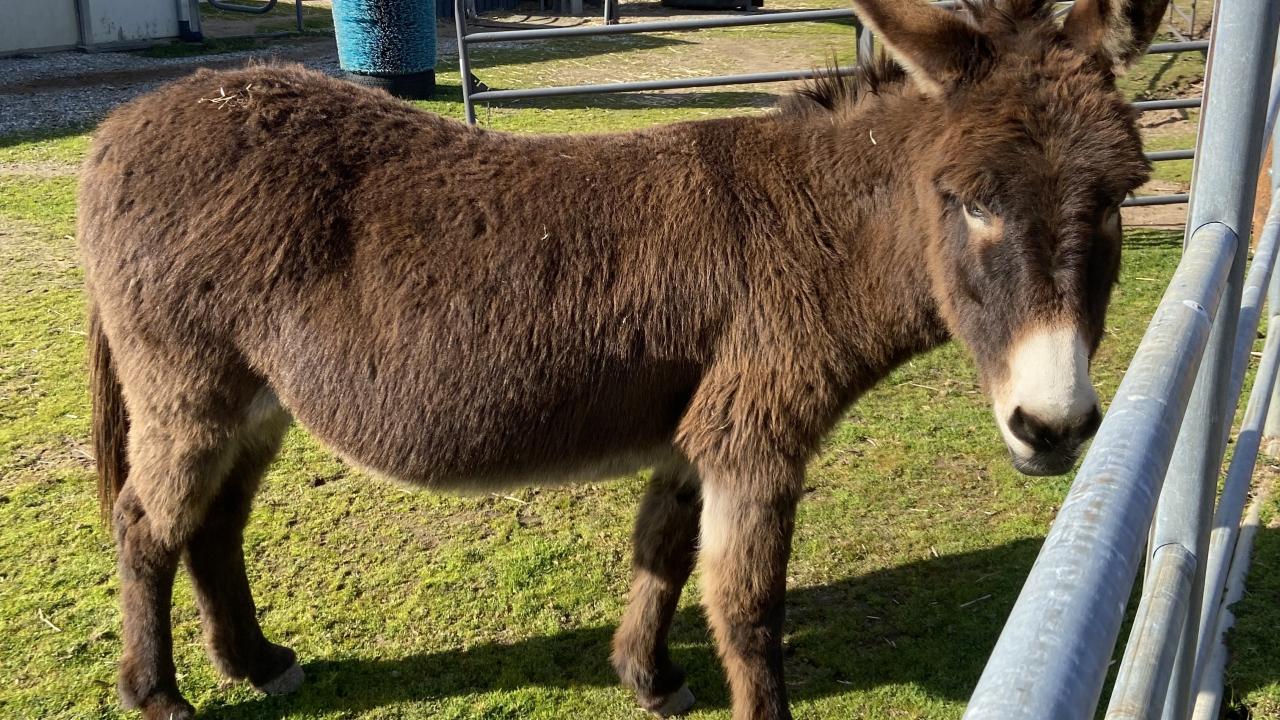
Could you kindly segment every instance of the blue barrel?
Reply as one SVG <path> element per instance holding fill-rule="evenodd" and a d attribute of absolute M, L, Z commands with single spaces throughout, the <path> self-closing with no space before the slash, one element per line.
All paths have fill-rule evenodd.
<path fill-rule="evenodd" d="M 333 0 L 332 8 L 340 65 L 350 79 L 363 84 L 383 88 L 400 97 L 419 99 L 430 97 L 435 87 L 436 41 L 437 32 L 435 3 L 431 0 Z"/>

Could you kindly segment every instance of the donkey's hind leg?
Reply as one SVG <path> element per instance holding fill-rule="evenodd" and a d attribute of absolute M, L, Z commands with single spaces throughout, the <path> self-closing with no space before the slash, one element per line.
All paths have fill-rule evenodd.
<path fill-rule="evenodd" d="M 263 474 L 275 456 L 289 419 L 266 390 L 258 395 L 249 414 L 249 422 L 237 434 L 234 460 L 202 523 L 186 543 L 185 559 L 194 584 L 208 653 L 211 660 L 221 673 L 232 679 L 247 679 L 258 689 L 269 694 L 283 694 L 297 689 L 304 678 L 293 650 L 267 641 L 259 625 L 254 602 L 246 573 L 243 552 L 243 530 L 249 518 L 252 501 Z"/>
<path fill-rule="evenodd" d="M 695 700 L 685 683 L 683 670 L 673 663 L 669 655 L 667 638 L 680 596 L 694 565 L 701 504 L 696 474 L 687 464 L 679 463 L 656 470 L 641 505 L 635 525 L 633 542 L 634 576 L 629 604 L 614 640 L 613 663 L 623 683 L 634 691 L 641 706 L 664 717 L 685 712 Z"/>
<path fill-rule="evenodd" d="M 153 530 L 136 492 L 132 486 L 125 486 L 114 506 L 114 522 L 119 555 L 124 653 L 120 664 L 119 691 L 122 704 L 129 709 L 141 709 L 146 720 L 185 720 L 194 716 L 194 711 L 178 691 L 172 652 L 170 617 L 172 590 L 179 552 Z"/>
<path fill-rule="evenodd" d="M 113 516 L 119 553 L 124 654 L 121 662 L 119 688 L 124 706 L 141 709 L 147 720 L 182 720 L 193 716 L 193 709 L 178 692 L 172 649 L 170 617 L 173 582 L 182 548 L 208 504 L 208 496 L 224 474 L 229 437 L 215 422 L 152 412 L 142 397 L 134 403 L 129 441 L 130 476 L 114 505 Z"/>

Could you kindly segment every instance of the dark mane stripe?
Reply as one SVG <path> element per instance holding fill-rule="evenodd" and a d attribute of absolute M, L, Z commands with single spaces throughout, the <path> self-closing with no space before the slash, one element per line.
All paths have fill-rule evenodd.
<path fill-rule="evenodd" d="M 780 102 L 779 107 L 782 112 L 802 113 L 820 111 L 834 112 L 856 105 L 859 100 L 869 95 L 875 95 L 890 87 L 901 85 L 907 77 L 903 68 L 886 55 L 880 54 L 871 62 L 857 67 L 853 73 L 844 75 L 838 74 L 834 59 L 815 77 Z"/>

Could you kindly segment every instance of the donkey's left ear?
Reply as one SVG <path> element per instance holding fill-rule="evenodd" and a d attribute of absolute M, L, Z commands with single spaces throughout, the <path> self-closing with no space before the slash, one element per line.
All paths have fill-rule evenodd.
<path fill-rule="evenodd" d="M 1101 55 L 1110 61 L 1117 71 L 1122 71 L 1142 57 L 1152 40 L 1168 7 L 1169 0 L 1077 0 L 1064 19 L 1063 29 L 1069 41 L 1080 50 Z"/>
<path fill-rule="evenodd" d="M 920 88 L 930 94 L 941 94 L 947 87 L 977 76 L 994 55 L 992 44 L 980 31 L 953 13 L 916 0 L 853 0 L 853 7 L 860 20 L 880 38 L 892 57 L 902 65 Z"/>

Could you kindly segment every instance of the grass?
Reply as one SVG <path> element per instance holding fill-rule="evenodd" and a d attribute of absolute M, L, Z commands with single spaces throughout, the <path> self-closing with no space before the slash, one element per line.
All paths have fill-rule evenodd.
<path fill-rule="evenodd" d="M 609 637 L 626 593 L 629 521 L 644 485 L 639 477 L 597 486 L 521 491 L 514 498 L 458 498 L 406 491 L 348 469 L 296 429 L 267 482 L 245 543 L 264 625 L 272 636 L 297 648 L 308 662 L 309 684 L 297 697 L 264 699 L 241 687 L 220 687 L 200 648 L 198 625 L 185 581 L 179 582 L 174 619 L 178 662 L 189 697 L 214 718 L 394 717 L 418 718 L 635 717 L 627 695 L 615 687 L 605 660 Z M 834 431 L 811 467 L 791 571 L 789 678 L 801 717 L 957 718 L 1068 482 L 1064 479 L 1032 480 L 1010 470 L 965 353 L 949 345 L 907 364 L 852 410 Z M 73 260 L 74 185 L 69 179 L 8 176 L 0 186 L 3 357 L 0 506 L 5 516 L 0 545 L 1 713 L 32 717 L 114 717 L 113 665 L 119 642 L 111 543 L 96 521 L 90 470 L 83 451 L 87 412 L 83 387 L 80 277 Z M 1096 379 L 1110 393 L 1179 253 L 1176 235 L 1133 234 Z M 675 649 L 702 701 L 693 718 L 723 717 L 728 697 L 691 589 L 675 627 Z M 0 150 L 0 161 L 41 154 L 25 144 Z"/>
<path fill-rule="evenodd" d="M 245 547 L 266 633 L 300 651 L 310 679 L 301 694 L 265 699 L 242 686 L 222 686 L 203 655 L 189 584 L 180 577 L 175 596 L 175 646 L 180 680 L 189 698 L 211 718 L 636 718 L 636 711 L 607 668 L 608 643 L 628 586 L 629 524 L 644 486 L 642 476 L 599 485 L 523 490 L 507 497 L 462 498 L 407 491 L 346 467 L 300 430 L 293 430 L 261 493 Z M 799 718 L 958 718 L 1070 480 L 1026 478 L 1011 470 L 966 354 L 947 345 L 902 366 L 836 426 L 810 468 L 790 572 L 787 674 Z M 120 633 L 111 537 L 98 525 L 86 443 L 88 406 L 84 386 L 81 279 L 74 251 L 74 165 L 88 149 L 88 134 L 71 130 L 0 140 L 0 630 L 0 717 L 123 718 L 112 689 Z M 812 66 L 844 41 L 848 28 L 786 29 L 731 33 L 719 52 L 694 56 L 689 34 L 539 47 L 528 44 L 477 53 L 478 75 L 496 88 L 564 83 L 566 76 L 655 72 L 654 56 L 706 74 L 740 70 L 734 48 L 751 44 L 759 56 L 808 49 Z M 779 90 L 772 87 L 518 103 L 480 110 L 486 126 L 523 133 L 626 129 L 673 120 L 759 111 Z M 1262 532 L 1249 595 L 1239 606 L 1231 680 L 1237 717 L 1280 718 L 1280 662 L 1272 635 L 1280 620 L 1280 531 Z M 1095 377 L 1104 398 L 1111 396 L 1180 254 L 1180 238 L 1167 232 L 1132 230 Z M 692 718 L 727 718 L 727 691 L 696 602 L 696 581 L 683 598 L 672 647 L 700 701 Z M 439 97 L 421 106 L 457 118 L 462 114 L 456 66 L 441 65 Z M 1165 69 L 1143 66 L 1128 79 L 1135 94 Z M 1280 525 L 1280 501 L 1272 500 L 1266 519 Z"/>
<path fill-rule="evenodd" d="M 145 57 L 158 58 L 169 58 L 203 56 L 245 51 L 265 46 L 267 42 L 257 40 L 253 38 L 233 38 L 225 39 L 209 38 L 199 42 L 174 42 L 157 44 L 134 53 Z"/>

